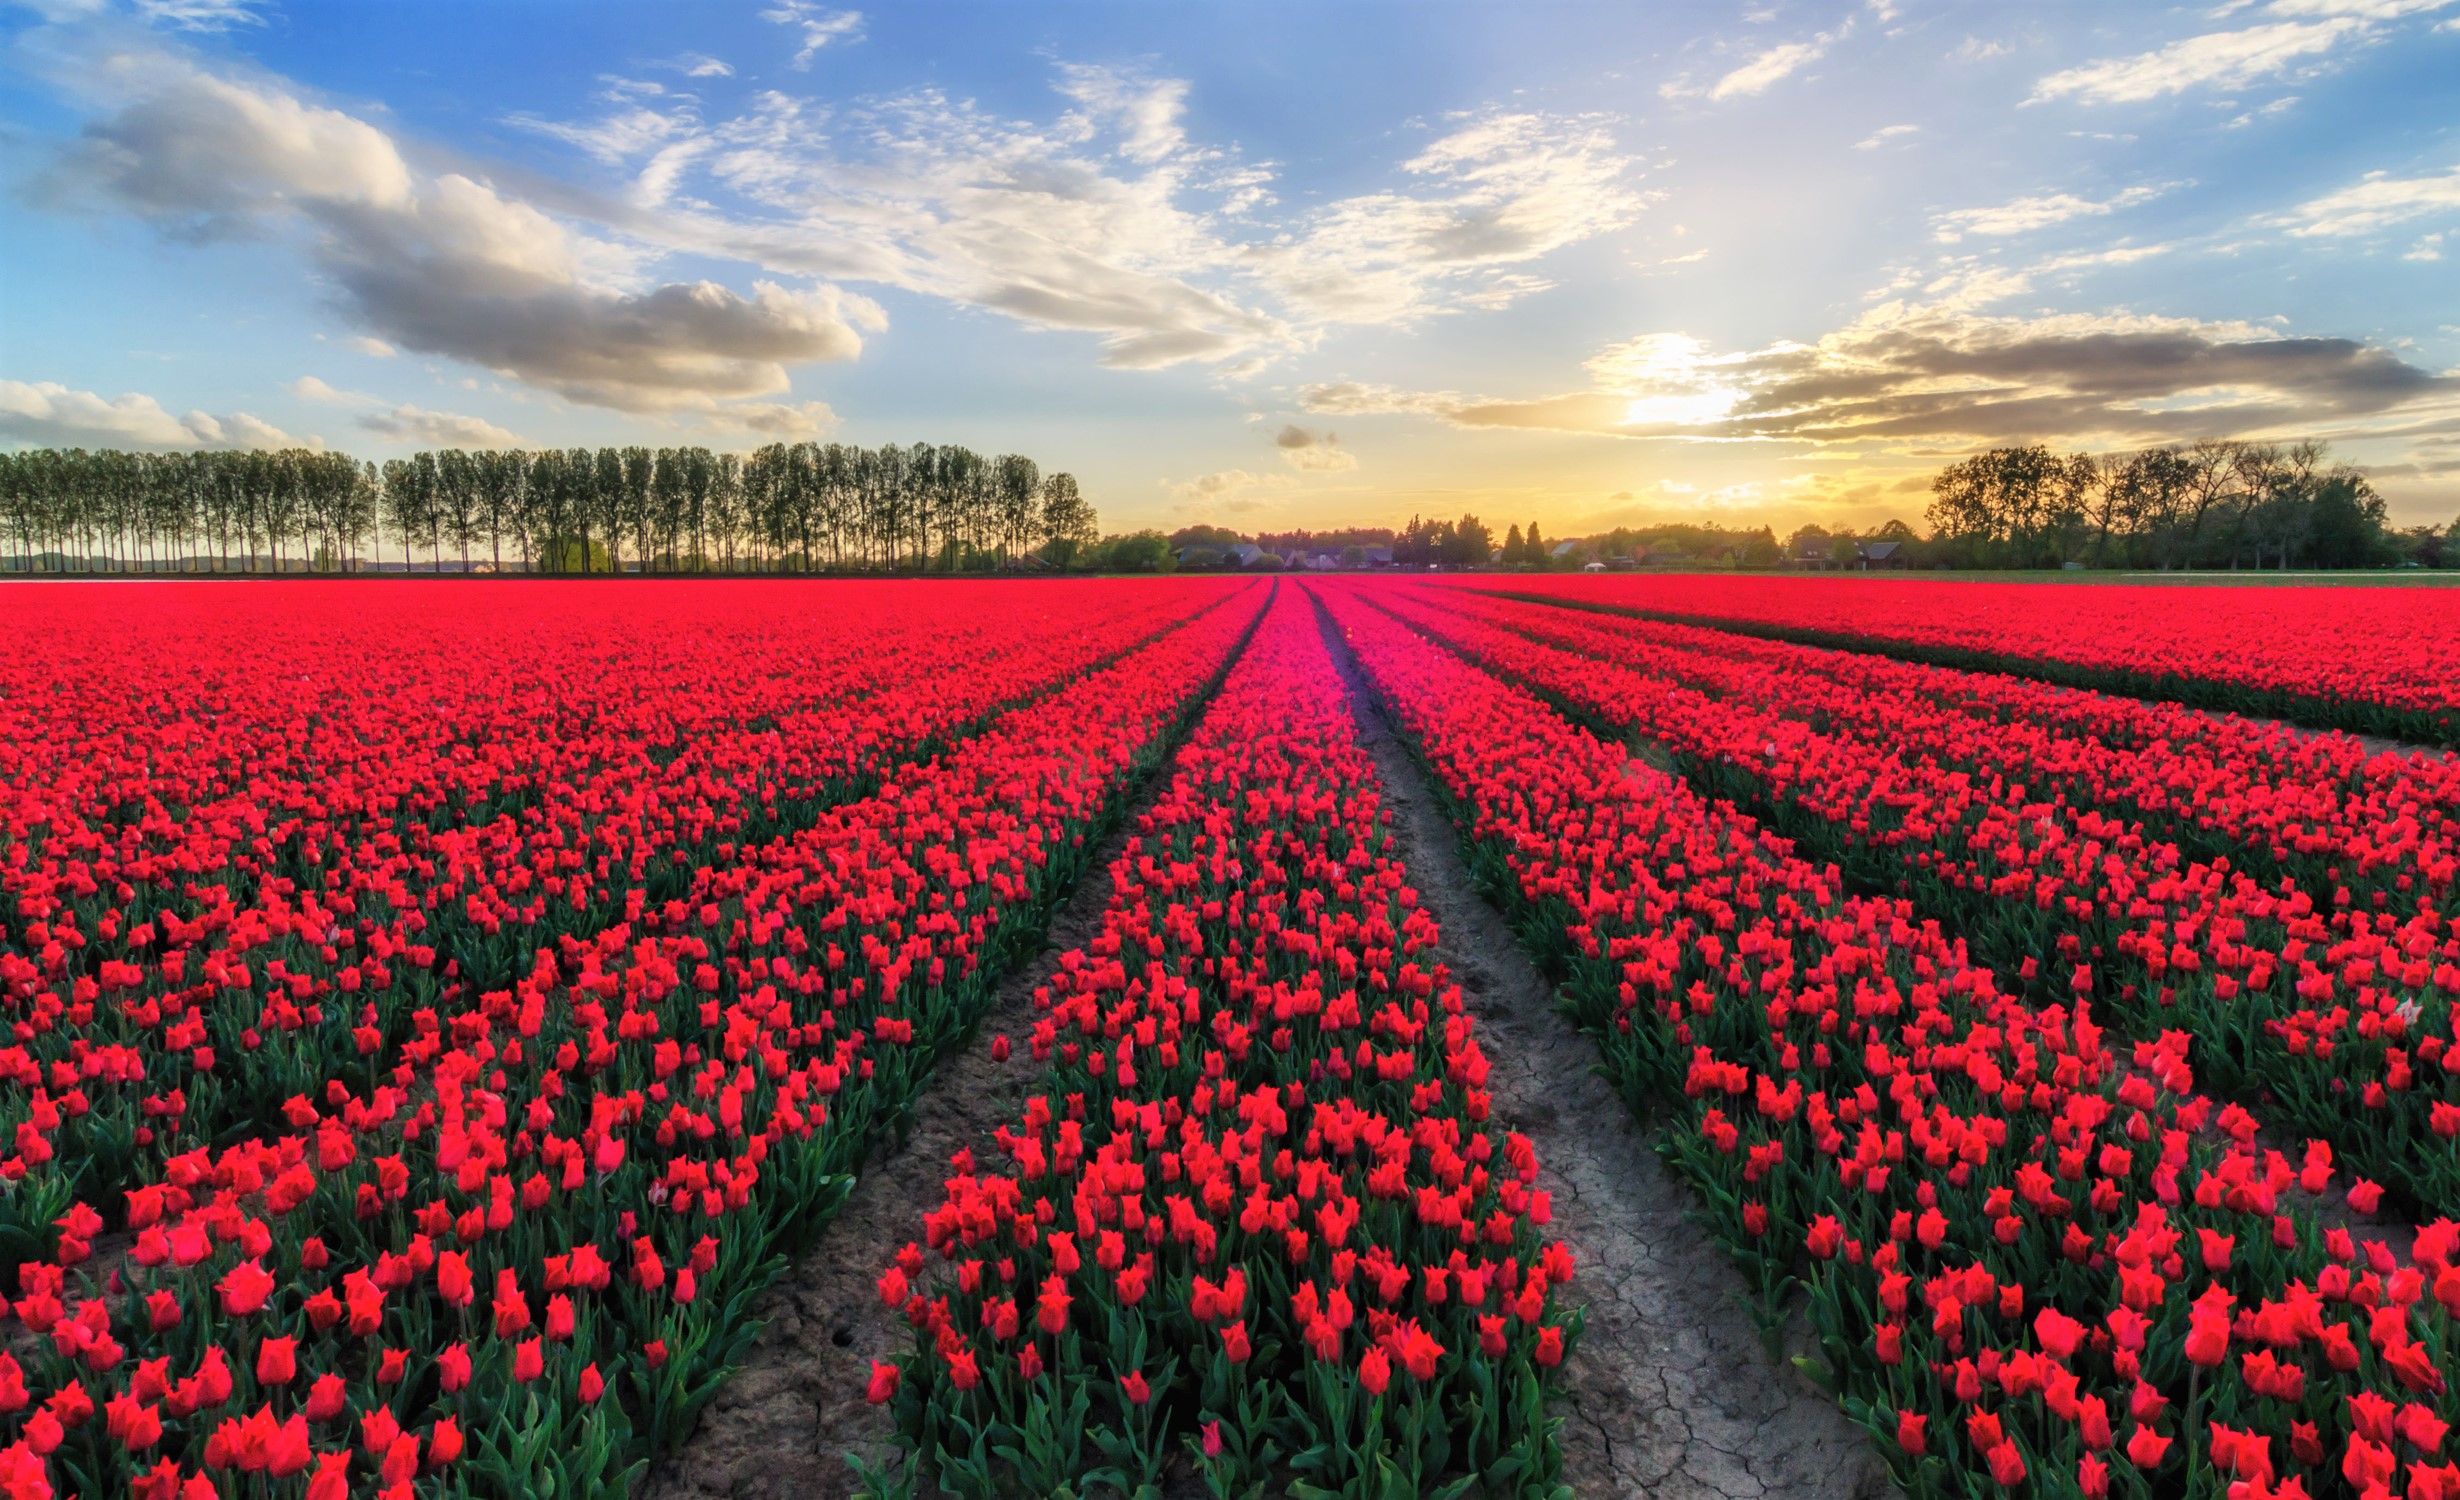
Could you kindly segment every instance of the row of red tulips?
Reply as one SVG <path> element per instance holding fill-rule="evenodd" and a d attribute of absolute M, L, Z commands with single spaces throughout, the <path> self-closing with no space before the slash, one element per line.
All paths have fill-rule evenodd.
<path fill-rule="evenodd" d="M 2403 1253 L 2350 1235 L 2311 1196 L 2343 1184 L 2324 1147 L 2289 1155 L 2264 1147 L 2258 1120 L 2197 1093 L 2182 1034 L 2120 1045 L 2096 1023 L 2090 995 L 2026 997 L 1903 902 L 1848 895 L 1842 871 L 1797 859 L 1788 843 L 1479 669 L 1343 587 L 1329 600 L 1371 683 L 1450 799 L 1480 867 L 1517 909 L 1531 942 L 1558 965 L 1618 1084 L 1663 1122 L 1662 1150 L 1701 1193 L 1713 1226 L 1762 1290 L 1773 1323 L 1797 1288 L 1817 1351 L 1805 1366 L 1832 1385 L 1910 1490 L 1922 1495 L 2341 1496 L 2442 1500 L 2460 1491 L 2447 1431 L 2460 1409 L 2448 1372 L 2460 1354 L 2460 1228 L 2437 1220 Z"/>
<path fill-rule="evenodd" d="M 1134 778 L 1157 761 L 1221 675 L 1257 615 L 1252 591 L 929 758 L 883 767 L 877 791 L 685 874 L 668 900 L 629 894 L 609 927 L 555 935 L 508 988 L 482 989 L 413 951 L 390 988 L 364 997 L 332 1053 L 306 1049 L 262 1064 L 262 1086 L 280 1098 L 236 1144 L 183 1148 L 125 1194 L 132 1245 L 117 1259 L 94 1254 L 102 1213 L 82 1202 L 61 1216 L 53 1263 L 22 1266 L 12 1312 L 27 1332 L 0 1373 L 0 1485 L 12 1493 L 406 1493 L 423 1478 L 452 1494 L 590 1494 L 625 1484 L 648 1454 L 676 1443 L 755 1331 L 746 1314 L 761 1284 L 833 1213 L 872 1142 L 908 1107 L 937 1058 L 971 1030 L 1001 969 L 1026 947 Z"/>
<path fill-rule="evenodd" d="M 0 990 L 18 1017 L 0 1060 L 0 1272 L 46 1253 L 52 1220 L 81 1199 L 118 1222 L 117 1194 L 171 1155 L 267 1118 L 292 1091 L 361 1051 L 367 1026 L 392 1047 L 409 1039 L 406 1019 L 456 981 L 474 992 L 507 987 L 563 935 L 590 935 L 687 890 L 697 870 L 811 824 L 827 807 L 873 793 L 883 775 L 1177 623 L 1220 591 L 1151 592 L 1118 600 L 1080 587 L 1053 594 L 1048 616 L 1018 620 L 991 609 L 1005 594 L 938 602 L 890 590 L 880 619 L 768 624 L 734 596 L 708 592 L 698 632 L 680 607 L 633 620 L 575 609 L 570 590 L 491 594 L 500 617 L 437 615 L 434 652 L 386 652 L 331 614 L 340 600 L 313 592 L 269 613 L 152 637 L 123 660 L 96 653 L 129 645 L 130 623 L 103 615 L 78 650 L 11 660 L 0 744 L 10 794 L 0 809 Z M 351 651 L 366 653 L 364 689 L 333 691 Z M 288 640 L 330 626 L 340 635 L 319 660 Z M 117 686 L 129 702 L 106 714 L 94 694 Z"/>
<path fill-rule="evenodd" d="M 1559 1461 L 1544 1397 L 1580 1326 L 1557 1303 L 1572 1254 L 1540 1237 L 1550 1213 L 1529 1142 L 1488 1123 L 1487 1065 L 1456 986 L 1429 953 L 1438 935 L 1391 843 L 1382 797 L 1309 603 L 1287 589 L 1182 753 L 1171 781 L 1109 873 L 1111 899 L 1098 935 L 1063 956 L 1036 995 L 1031 1054 L 1048 1072 L 1020 1119 L 998 1131 L 999 1160 L 956 1156 L 944 1199 L 878 1284 L 915 1329 L 912 1353 L 874 1368 L 871 1397 L 891 1404 L 911 1460 L 878 1488 L 990 1495 L 1154 1486 L 1177 1466 L 1200 1473 L 1214 1495 L 1247 1495 L 1282 1477 L 1296 1494 L 1355 1497 L 1552 1493 Z"/>
<path fill-rule="evenodd" d="M 1445 594 L 1386 594 L 1399 614 L 1621 734 L 1638 734 L 1672 751 L 1697 786 L 1745 804 L 1877 888 L 1904 893 L 2037 993 L 2093 993 L 2133 1036 L 2179 1027 L 2203 1039 L 2198 1061 L 2225 1093 L 2267 1100 L 2267 1113 L 2303 1134 L 2323 1137 L 2409 1209 L 2460 1215 L 2460 1049 L 2453 1046 L 2455 1000 L 2460 1002 L 2460 935 L 2443 911 L 2449 881 L 2426 872 L 2365 902 L 2337 883 L 2309 889 L 2284 876 L 2268 887 L 2221 861 L 2190 860 L 2135 819 L 2114 817 L 2059 790 L 2059 747 L 2003 730 L 1978 729 L 1954 706 L 1926 696 L 1869 691 L 1812 670 L 1766 663 L 1725 675 L 1713 697 L 1682 683 L 1706 658 L 1544 607 Z"/>
<path fill-rule="evenodd" d="M 1592 605 L 1801 642 L 1875 651 L 1944 665 L 2006 671 L 2081 686 L 2460 748 L 2460 682 L 2449 669 L 2460 649 L 2460 592 L 2445 589 L 2101 586 L 2092 587 L 1886 579 L 1793 579 L 1669 575 L 1642 578 L 1582 577 L 1528 580 L 1523 590 Z"/>
<path fill-rule="evenodd" d="M 2049 686 L 2025 677 L 1951 669 L 1591 611 L 1531 608 L 1447 590 L 1452 607 L 1570 649 L 1603 655 L 1711 696 L 1762 706 L 1828 734 L 1890 738 L 1904 757 L 1928 756 L 1952 768 L 1987 766 L 2023 800 L 2053 800 L 2141 822 L 2147 832 L 2198 858 L 2225 859 L 2262 876 L 2291 875 L 2313 890 L 2344 886 L 2377 909 L 2411 907 L 2420 894 L 2448 906 L 2460 879 L 2460 755 L 2373 750 L 2352 734 L 2311 732 L 2163 703 Z"/>

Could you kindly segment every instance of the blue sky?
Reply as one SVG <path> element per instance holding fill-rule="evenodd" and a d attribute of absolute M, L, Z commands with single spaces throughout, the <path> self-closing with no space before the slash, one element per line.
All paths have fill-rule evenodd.
<path fill-rule="evenodd" d="M 323 4 L 294 0 L 48 0 L 0 10 L 0 130 L 11 202 L 0 231 L 0 442 L 167 447 L 315 441 L 373 458 L 438 445 L 956 441 L 1076 471 L 1109 525 L 1327 526 L 1469 512 L 1566 531 L 1645 519 L 1859 523 L 1921 512 L 1928 473 L 1960 453 L 2017 440 L 2104 451 L 2200 437 L 2323 438 L 2371 471 L 2404 522 L 2460 512 L 2460 0 L 2226 0 L 2189 6 L 1857 0 L 1815 5 L 1093 4 Z"/>

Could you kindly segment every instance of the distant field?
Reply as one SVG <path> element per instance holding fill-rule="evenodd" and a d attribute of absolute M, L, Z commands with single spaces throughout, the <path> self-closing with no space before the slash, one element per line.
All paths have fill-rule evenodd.
<path fill-rule="evenodd" d="M 1671 569 L 1618 576 L 1708 576 L 1841 578 L 2102 585 L 2227 586 L 2405 587 L 2460 588 L 2460 571 L 2392 570 L 2294 572 L 2154 572 L 2035 570 L 1963 570 L 1796 572 L 1755 572 L 1737 575 L 1714 569 L 1696 570 Z"/>

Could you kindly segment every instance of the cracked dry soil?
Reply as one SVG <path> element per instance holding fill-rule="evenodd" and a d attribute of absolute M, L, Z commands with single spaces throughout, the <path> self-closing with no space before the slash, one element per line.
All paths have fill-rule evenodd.
<path fill-rule="evenodd" d="M 1437 955 L 1455 975 L 1487 1041 L 1497 1118 L 1534 1141 L 1554 1208 L 1553 1230 L 1576 1251 L 1587 1322 L 1561 1404 L 1566 1482 L 1580 1497 L 1645 1496 L 1663 1500 L 1857 1500 L 1889 1492 L 1883 1469 L 1835 1405 L 1792 1372 L 1770 1365 L 1738 1300 L 1740 1276 L 1688 1214 L 1686 1191 L 1666 1173 L 1615 1094 L 1591 1070 L 1593 1045 L 1554 1011 L 1552 991 L 1476 887 L 1422 772 L 1371 705 L 1337 636 L 1326 643 L 1343 675 L 1358 733 L 1376 765 L 1400 854 L 1442 933 Z M 1031 992 L 1054 954 L 1093 937 L 1110 896 L 1109 866 L 1173 770 L 1167 760 L 1140 785 L 1047 931 L 1044 951 L 1007 977 L 973 1044 L 943 1061 L 904 1138 L 878 1148 L 837 1220 L 763 1298 L 764 1332 L 743 1369 L 720 1389 L 682 1453 L 653 1467 L 642 1489 L 648 1500 L 760 1500 L 851 1495 L 850 1451 L 880 1463 L 890 1456 L 887 1427 L 862 1396 L 870 1362 L 900 1348 L 907 1332 L 878 1302 L 873 1278 L 939 1200 L 948 1157 L 963 1146 L 989 1152 L 994 1129 L 1019 1114 L 1040 1073 L 1023 1050 L 994 1063 L 988 1038 L 1031 1025 Z"/>
<path fill-rule="evenodd" d="M 1005 1063 L 993 1061 L 991 1038 L 1030 1030 L 1033 991 L 1051 968 L 1051 956 L 1094 938 L 1111 895 L 1110 867 L 1173 772 L 1174 752 L 1127 794 L 1126 813 L 1101 841 L 1044 934 L 1043 947 L 1008 974 L 970 1044 L 943 1059 L 914 1107 L 906 1135 L 877 1146 L 836 1220 L 766 1294 L 757 1314 L 767 1325 L 743 1368 L 719 1389 L 681 1453 L 654 1466 L 641 1490 L 645 1500 L 817 1500 L 854 1494 L 856 1477 L 845 1456 L 857 1452 L 876 1465 L 894 1456 L 889 1425 L 864 1399 L 870 1363 L 903 1349 L 911 1334 L 880 1302 L 874 1281 L 900 1247 L 922 1235 L 923 1215 L 940 1204 L 950 1156 L 966 1146 L 988 1160 L 998 1126 L 1018 1119 L 1042 1072 L 1022 1046 Z"/>
<path fill-rule="evenodd" d="M 1419 767 L 1366 694 L 1347 649 L 1327 621 L 1327 644 L 1343 676 L 1361 740 L 1375 762 L 1411 882 L 1440 926 L 1437 954 L 1459 982 L 1489 1058 L 1497 1119 L 1532 1139 L 1553 1207 L 1552 1230 L 1579 1258 L 1571 1292 L 1586 1303 L 1586 1331 L 1567 1365 L 1567 1397 L 1561 1404 L 1566 1483 L 1580 1496 L 1643 1496 L 1658 1500 L 1765 1497 L 1769 1500 L 1859 1500 L 1893 1491 L 1867 1440 L 1829 1399 L 1796 1373 L 1770 1364 L 1739 1300 L 1741 1275 L 1689 1214 L 1688 1191 L 1666 1171 L 1612 1089 L 1593 1071 L 1594 1045 L 1555 1010 L 1554 992 L 1472 880 L 1449 821 Z"/>

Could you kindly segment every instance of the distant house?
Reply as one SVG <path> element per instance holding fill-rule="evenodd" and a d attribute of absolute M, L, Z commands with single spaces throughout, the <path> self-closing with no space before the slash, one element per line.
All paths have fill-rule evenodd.
<path fill-rule="evenodd" d="M 1816 540 L 1805 542 L 1795 549 L 1791 560 L 1799 566 L 1821 568 L 1855 567 L 1861 564 L 1864 554 L 1861 548 L 1850 540 Z"/>
<path fill-rule="evenodd" d="M 1393 548 L 1388 545 L 1371 545 L 1364 548 L 1366 556 L 1366 563 L 1369 568 L 1387 568 L 1392 566 L 1394 561 Z"/>
<path fill-rule="evenodd" d="M 1555 544 L 1548 553 L 1550 559 L 1561 561 L 1570 558 L 1579 548 L 1580 544 L 1575 541 L 1563 541 Z"/>
<path fill-rule="evenodd" d="M 1864 568 L 1899 569 L 1907 566 L 1909 561 L 1901 541 L 1883 541 L 1866 544 L 1861 549 Z"/>
<path fill-rule="evenodd" d="M 1242 543 L 1231 549 L 1230 554 L 1236 565 L 1243 568 L 1253 565 L 1258 558 L 1264 555 L 1265 549 L 1259 545 L 1251 543 Z"/>

